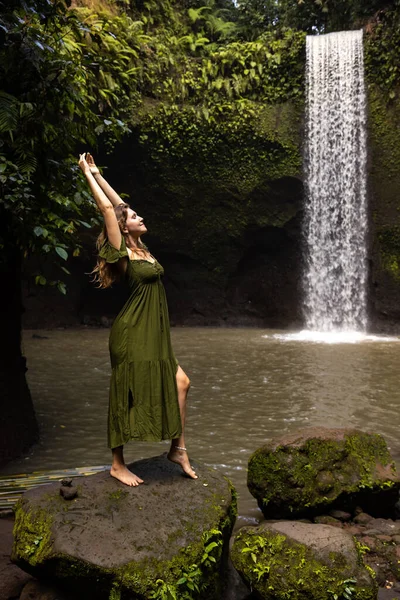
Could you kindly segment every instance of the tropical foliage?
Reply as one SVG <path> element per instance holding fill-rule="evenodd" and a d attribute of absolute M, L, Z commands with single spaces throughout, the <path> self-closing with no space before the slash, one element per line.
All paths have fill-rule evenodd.
<path fill-rule="evenodd" d="M 2 222 L 7 226 L 0 245 L 16 244 L 27 254 L 38 251 L 54 257 L 63 269 L 69 252 L 79 254 L 79 228 L 96 223 L 96 215 L 87 192 L 77 172 L 76 159 L 78 151 L 101 144 L 110 149 L 133 128 L 144 153 L 155 164 L 180 158 L 182 168 L 192 169 L 191 158 L 195 151 L 204 157 L 202 168 L 214 165 L 224 139 L 235 145 L 254 140 L 257 156 L 267 152 L 262 168 L 268 165 L 273 169 L 274 147 L 264 150 L 262 123 L 267 105 L 293 101 L 301 104 L 303 96 L 304 44 L 305 33 L 365 25 L 370 34 L 367 49 L 367 64 L 379 77 L 380 84 L 394 97 L 398 79 L 399 57 L 387 62 L 381 57 L 388 52 L 397 52 L 392 36 L 397 27 L 399 0 L 262 0 L 167 0 L 161 3 L 154 0 L 76 0 L 71 7 L 63 0 L 13 0 L 1 3 L 0 32 L 0 174 Z M 55 283 L 62 292 L 66 288 L 61 277 Z M 37 274 L 37 283 L 45 284 L 43 275 Z"/>
<path fill-rule="evenodd" d="M 103 135 L 112 144 L 128 131 L 126 120 L 138 102 L 138 91 L 130 85 L 132 76 L 138 69 L 138 53 L 146 38 L 141 27 L 125 14 L 95 13 L 87 9 L 70 10 L 62 0 L 32 0 L 27 3 L 17 0 L 11 6 L 3 7 L 0 28 L 2 39 L 0 54 L 0 128 L 1 138 L 0 155 L 1 215 L 6 227 L 1 245 L 16 244 L 27 254 L 36 251 L 53 254 L 61 263 L 67 258 L 70 247 L 76 255 L 79 251 L 78 229 L 82 226 L 90 227 L 95 215 L 90 206 L 88 195 L 77 176 L 76 153 L 82 148 L 95 145 L 98 136 Z M 61 279 L 58 283 L 60 291 L 66 291 Z M 38 283 L 45 283 L 43 276 L 37 276 Z"/>
<path fill-rule="evenodd" d="M 274 29 L 291 28 L 309 33 L 325 33 L 342 30 L 353 29 L 362 27 L 379 12 L 398 6 L 398 0 L 238 0 L 239 22 L 247 35 L 258 35 L 267 29 Z"/>

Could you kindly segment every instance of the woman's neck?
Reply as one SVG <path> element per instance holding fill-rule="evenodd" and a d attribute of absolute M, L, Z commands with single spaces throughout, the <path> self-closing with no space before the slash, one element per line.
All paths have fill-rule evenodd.
<path fill-rule="evenodd" d="M 140 248 L 140 237 L 136 237 L 131 235 L 132 234 L 129 234 L 125 236 L 125 241 L 127 246 L 133 250 Z"/>

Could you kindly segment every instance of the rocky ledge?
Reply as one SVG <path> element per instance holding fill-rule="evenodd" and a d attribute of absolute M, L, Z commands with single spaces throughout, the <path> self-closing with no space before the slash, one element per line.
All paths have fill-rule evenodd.
<path fill-rule="evenodd" d="M 400 482 L 395 465 L 384 440 L 380 435 L 347 429 L 307 428 L 273 440 L 253 453 L 249 460 L 248 487 L 257 500 L 266 520 L 257 527 L 244 527 L 234 536 L 231 553 L 233 564 L 256 598 L 267 600 L 371 600 L 378 598 L 398 598 L 400 546 L 399 495 Z"/>
<path fill-rule="evenodd" d="M 116 600 L 122 598 L 221 598 L 222 576 L 228 553 L 228 543 L 236 516 L 236 495 L 229 481 L 216 471 L 194 463 L 200 479 L 192 480 L 183 476 L 179 467 L 170 463 L 164 455 L 132 463 L 129 467 L 146 482 L 135 488 L 125 486 L 105 472 L 88 477 L 73 485 L 53 484 L 27 491 L 16 507 L 12 561 L 39 580 L 55 583 L 61 591 L 69 590 L 75 598 Z"/>

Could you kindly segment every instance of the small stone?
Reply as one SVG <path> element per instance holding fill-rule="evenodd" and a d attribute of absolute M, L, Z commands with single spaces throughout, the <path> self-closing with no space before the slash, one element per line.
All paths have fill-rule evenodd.
<path fill-rule="evenodd" d="M 311 524 L 313 522 L 309 519 L 304 518 L 302 519 L 298 519 L 298 522 Z"/>
<path fill-rule="evenodd" d="M 366 513 L 363 512 L 358 514 L 357 515 L 354 519 L 354 522 L 358 524 L 363 525 L 367 524 L 374 518 L 372 517 Z"/>
<path fill-rule="evenodd" d="M 368 547 L 370 551 L 374 552 L 376 549 L 376 543 L 375 539 L 369 536 L 362 536 L 359 540 L 359 542 L 363 545 Z"/>
<path fill-rule="evenodd" d="M 364 533 L 366 534 L 364 535 L 375 536 L 380 535 L 381 532 L 379 530 L 372 528 L 370 529 L 366 529 Z"/>
<path fill-rule="evenodd" d="M 71 500 L 78 496 L 78 491 L 76 488 L 72 487 L 65 486 L 61 486 L 60 491 L 61 496 L 66 500 Z"/>
<path fill-rule="evenodd" d="M 351 514 L 348 512 L 340 510 L 333 510 L 329 512 L 330 516 L 343 522 L 349 521 L 351 518 Z"/>
<path fill-rule="evenodd" d="M 400 523 L 392 520 L 392 519 L 377 518 L 372 520 L 368 525 L 380 531 L 379 533 L 392 536 L 393 535 L 400 534 Z"/>
<path fill-rule="evenodd" d="M 323 524 L 337 527 L 341 527 L 343 525 L 342 524 L 339 520 L 334 518 L 334 517 L 327 515 L 322 515 L 314 518 L 314 523 L 321 524 Z"/>
<path fill-rule="evenodd" d="M 349 533 L 356 536 L 362 535 L 364 532 L 364 528 L 360 526 L 352 525 L 349 526 L 344 529 Z"/>
<path fill-rule="evenodd" d="M 400 535 L 395 535 L 391 537 L 392 541 L 396 544 L 400 544 Z"/>

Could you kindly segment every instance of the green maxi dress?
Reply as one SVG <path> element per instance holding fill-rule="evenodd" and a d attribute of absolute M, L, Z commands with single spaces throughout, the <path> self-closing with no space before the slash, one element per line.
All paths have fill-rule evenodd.
<path fill-rule="evenodd" d="M 109 346 L 112 369 L 109 396 L 108 433 L 108 443 L 110 448 L 123 445 L 130 440 L 147 441 L 157 441 L 177 438 L 181 433 L 181 423 L 178 400 L 176 379 L 177 363 L 171 346 L 169 320 L 165 291 L 161 279 L 165 269 L 156 261 L 152 263 L 146 260 L 130 260 L 123 237 L 118 251 L 106 240 L 98 254 L 109 263 L 115 263 L 122 257 L 129 257 L 125 278 L 131 294 L 116 318 L 110 331 Z"/>

